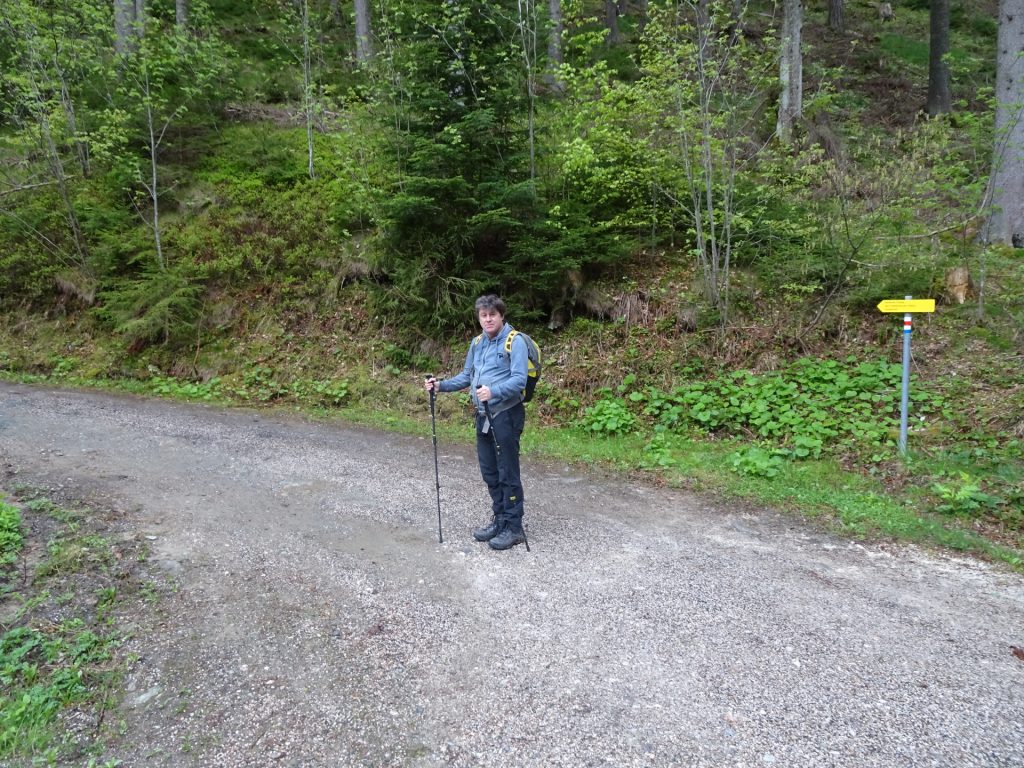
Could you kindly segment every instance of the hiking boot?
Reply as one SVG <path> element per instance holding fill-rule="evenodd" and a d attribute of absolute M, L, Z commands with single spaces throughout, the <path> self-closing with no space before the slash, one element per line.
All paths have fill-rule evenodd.
<path fill-rule="evenodd" d="M 474 529 L 473 536 L 477 541 L 484 542 L 494 539 L 501 532 L 501 526 L 496 519 L 492 519 L 492 521 L 487 525 Z"/>
<path fill-rule="evenodd" d="M 526 541 L 525 533 L 521 530 L 515 531 L 507 527 L 497 535 L 489 540 L 489 545 L 492 549 L 499 550 L 504 550 Z"/>

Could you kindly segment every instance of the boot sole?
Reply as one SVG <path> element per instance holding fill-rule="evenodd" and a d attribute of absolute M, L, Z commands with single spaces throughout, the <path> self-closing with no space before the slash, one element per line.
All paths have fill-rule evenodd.
<path fill-rule="evenodd" d="M 495 530 L 492 534 L 489 535 L 485 533 L 481 533 L 479 529 L 474 531 L 473 531 L 472 535 L 475 540 L 479 542 L 487 542 L 499 535 L 500 529 Z"/>
<path fill-rule="evenodd" d="M 499 551 L 503 551 L 511 548 L 519 544 L 525 543 L 526 540 L 524 536 L 513 540 L 508 545 L 500 546 L 495 546 L 493 539 L 488 542 L 490 547 L 495 550 Z"/>

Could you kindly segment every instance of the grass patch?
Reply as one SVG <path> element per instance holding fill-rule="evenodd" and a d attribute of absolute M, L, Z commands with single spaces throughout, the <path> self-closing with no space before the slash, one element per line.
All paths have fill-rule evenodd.
<path fill-rule="evenodd" d="M 6 765 L 96 763 L 104 751 L 104 713 L 117 704 L 127 663 L 120 652 L 125 633 L 116 619 L 121 603 L 130 600 L 140 588 L 131 569 L 141 545 L 129 543 L 114 544 L 106 534 L 102 513 L 92 510 L 70 509 L 28 489 L 21 489 L 10 503 L 0 505 L 0 520 L 17 520 L 24 537 L 19 547 L 41 556 L 16 590 L 11 588 L 0 603 L 0 615 L 7 617 L 0 627 L 0 762 Z M 76 728 L 68 729 L 66 716 L 73 712 Z"/>
<path fill-rule="evenodd" d="M 0 573 L 15 563 L 23 544 L 23 537 L 21 529 L 21 515 L 17 508 L 0 500 Z"/>

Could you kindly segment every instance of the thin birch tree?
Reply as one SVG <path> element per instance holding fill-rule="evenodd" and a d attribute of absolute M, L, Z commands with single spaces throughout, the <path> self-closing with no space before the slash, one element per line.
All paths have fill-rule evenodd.
<path fill-rule="evenodd" d="M 784 0 L 779 69 L 779 77 L 781 89 L 776 130 L 776 134 L 785 145 L 791 141 L 794 123 L 802 114 L 803 85 L 802 80 L 802 49 L 801 45 L 803 10 L 802 0 Z"/>
<path fill-rule="evenodd" d="M 160 207 L 162 191 L 160 178 L 161 148 L 169 130 L 188 112 L 194 102 L 204 95 L 223 70 L 224 52 L 218 39 L 211 35 L 192 35 L 177 27 L 168 28 L 153 23 L 145 27 L 137 49 L 118 57 L 117 82 L 106 114 L 112 132 L 122 133 L 126 130 L 125 115 L 135 115 L 143 127 L 142 143 L 146 151 L 146 164 L 134 167 L 134 180 L 145 193 L 146 208 L 135 206 L 152 233 L 158 269 L 162 271 L 168 266 L 163 244 Z M 131 137 L 124 136 L 124 143 L 131 143 Z M 137 12 L 143 7 L 139 0 Z M 192 11 L 206 11 L 194 7 Z"/>
<path fill-rule="evenodd" d="M 373 57 L 373 50 L 370 0 L 355 0 L 354 4 L 355 12 L 356 58 L 359 63 L 366 63 Z"/>
<path fill-rule="evenodd" d="M 989 188 L 991 211 L 983 232 L 983 238 L 989 242 L 1024 247 L 1024 12 L 1020 9 L 1018 0 L 1000 0 L 997 44 L 996 109 L 994 149 Z"/>

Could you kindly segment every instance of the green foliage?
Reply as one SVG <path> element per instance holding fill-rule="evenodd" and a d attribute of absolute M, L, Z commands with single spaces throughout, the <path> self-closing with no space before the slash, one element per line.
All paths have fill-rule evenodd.
<path fill-rule="evenodd" d="M 45 631 L 25 626 L 7 630 L 0 638 L 0 678 L 4 692 L 0 694 L 0 756 L 30 755 L 54 741 L 53 728 L 61 711 L 69 706 L 90 699 L 94 688 L 103 686 L 110 676 L 109 667 L 112 652 L 119 645 L 115 639 L 101 637 L 86 628 L 80 620 L 70 620 Z"/>
<path fill-rule="evenodd" d="M 655 470 L 665 470 L 676 465 L 672 453 L 671 436 L 663 426 L 657 425 L 650 441 L 644 446 L 642 455 L 639 462 L 642 469 Z"/>
<path fill-rule="evenodd" d="M 17 508 L 0 500 L 0 573 L 15 562 L 21 550 L 23 543 L 23 537 L 21 527 L 21 517 Z"/>
<path fill-rule="evenodd" d="M 794 458 L 818 457 L 826 444 L 833 450 L 853 449 L 890 442 L 892 429 L 898 422 L 901 370 L 900 366 L 881 361 L 871 362 L 820 360 L 806 358 L 798 361 L 784 371 L 759 375 L 738 371 L 712 380 L 687 384 L 668 394 L 651 387 L 636 398 L 645 404 L 644 412 L 666 428 L 679 431 L 694 427 L 705 432 L 726 435 L 753 435 L 789 450 Z M 915 382 L 911 388 L 916 414 L 932 413 L 943 404 L 942 398 L 924 391 Z"/>
<path fill-rule="evenodd" d="M 214 401 L 236 399 L 249 402 L 270 403 L 285 400 L 316 407 L 336 407 L 341 405 L 350 397 L 350 386 L 347 380 L 323 380 L 297 379 L 282 382 L 271 366 L 257 365 L 246 370 L 242 375 L 240 382 L 226 381 L 218 376 L 202 382 L 185 381 L 171 377 L 155 376 L 148 381 L 149 390 L 159 395 L 189 400 Z"/>
<path fill-rule="evenodd" d="M 57 713 L 64 707 L 84 697 L 86 689 L 72 664 L 57 667 L 49 674 L 45 673 L 46 665 L 67 658 L 72 649 L 63 638 L 56 641 L 45 636 L 42 632 L 24 626 L 7 631 L 0 639 L 0 679 L 8 693 L 0 694 L 0 755 L 10 756 L 17 749 L 28 752 L 43 740 L 46 727 L 55 720 Z M 40 671 L 42 664 L 44 671 L 42 681 Z M 88 639 L 82 644 L 88 648 Z"/>
<path fill-rule="evenodd" d="M 67 227 L 69 209 L 54 186 L 46 186 L 40 189 L 33 188 L 13 195 L 14 205 L 9 210 L 0 197 L 0 306 L 28 305 L 40 308 L 48 307 L 62 296 L 89 301 L 94 293 L 96 259 L 92 254 L 87 261 L 76 252 L 75 241 Z M 77 216 L 87 204 L 78 197 L 79 186 L 69 181 L 66 191 L 75 198 L 69 202 Z M 78 215 L 83 239 L 91 235 L 88 215 Z M 0 159 L 4 154 L 5 136 L 0 132 Z"/>
<path fill-rule="evenodd" d="M 162 396 L 190 400 L 212 401 L 219 397 L 221 388 L 221 380 L 216 376 L 207 381 L 201 382 L 182 381 L 173 377 L 156 376 L 149 380 L 149 389 L 155 394 Z"/>
<path fill-rule="evenodd" d="M 633 430 L 637 424 L 637 420 L 623 400 L 613 395 L 610 389 L 604 389 L 599 392 L 600 399 L 592 406 L 585 411 L 580 421 L 580 425 L 591 432 L 603 435 L 619 435 L 627 433 Z"/>
<path fill-rule="evenodd" d="M 138 348 L 154 342 L 162 342 L 175 346 L 195 341 L 197 325 L 202 321 L 202 302 L 204 287 L 197 279 L 194 272 L 187 263 L 179 263 L 170 269 L 162 268 L 151 260 L 138 277 L 119 280 L 101 292 L 103 303 L 97 314 L 102 318 L 110 321 L 116 333 L 123 335 L 129 345 Z"/>
<path fill-rule="evenodd" d="M 729 455 L 727 459 L 732 470 L 745 475 L 767 478 L 772 478 L 778 475 L 784 459 L 776 452 L 756 445 L 735 452 Z"/>
<path fill-rule="evenodd" d="M 927 67 L 928 63 L 929 50 L 927 42 L 897 34 L 890 33 L 882 36 L 880 42 L 882 50 L 899 59 L 914 66 Z"/>
<path fill-rule="evenodd" d="M 350 396 L 350 386 L 346 380 L 301 380 L 293 384 L 292 391 L 300 401 L 316 405 L 335 407 L 342 405 Z"/>
<path fill-rule="evenodd" d="M 82 756 L 80 738 L 70 734 L 60 718 L 70 708 L 101 711 L 110 704 L 106 698 L 117 688 L 123 669 L 114 658 L 123 636 L 115 624 L 120 588 L 130 589 L 131 579 L 121 573 L 117 587 L 108 582 L 97 589 L 95 579 L 102 578 L 116 560 L 110 544 L 91 516 L 57 506 L 44 496 L 24 501 L 24 515 L 47 515 L 44 528 L 54 533 L 47 546 L 48 556 L 18 593 L 19 611 L 7 617 L 0 638 L 0 762 L 20 765 L 45 759 L 48 765 Z M 51 578 L 60 578 L 60 595 L 52 595 Z M 28 530 L 39 530 L 33 523 Z"/>
<path fill-rule="evenodd" d="M 961 471 L 953 482 L 933 484 L 932 489 L 941 501 L 936 505 L 936 510 L 946 514 L 971 516 L 985 509 L 991 510 L 1003 505 L 1003 500 L 982 491 L 980 483 L 968 473 Z"/>

